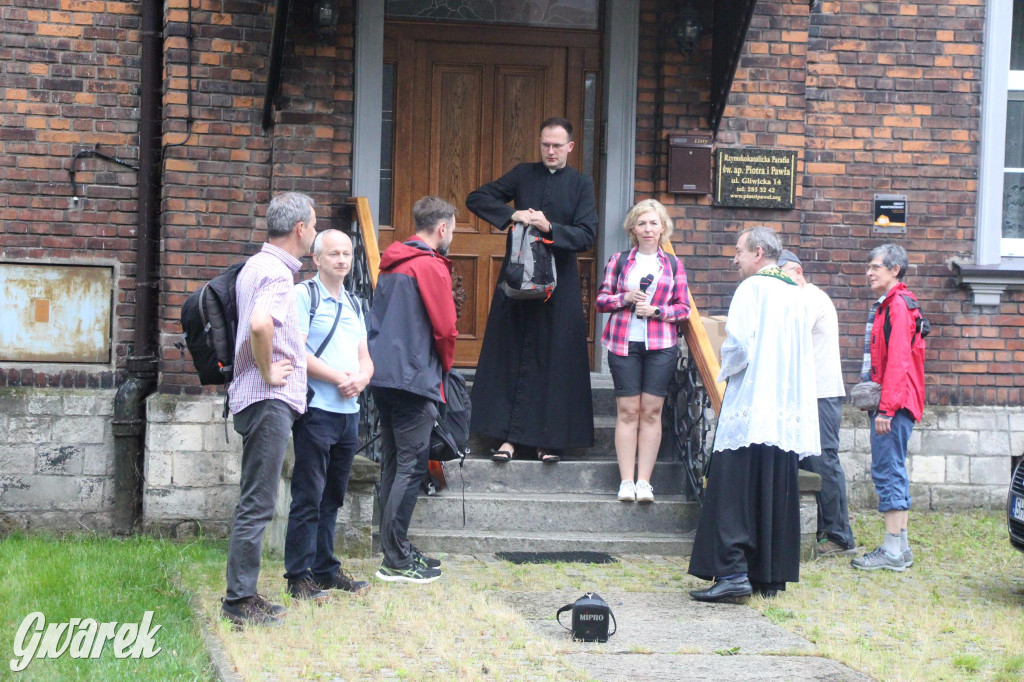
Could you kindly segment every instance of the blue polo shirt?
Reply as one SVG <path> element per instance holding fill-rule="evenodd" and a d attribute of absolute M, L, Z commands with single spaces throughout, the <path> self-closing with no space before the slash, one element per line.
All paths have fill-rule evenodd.
<path fill-rule="evenodd" d="M 366 339 L 366 328 L 361 313 L 353 307 L 350 297 L 342 291 L 340 302 L 328 292 L 317 275 L 312 280 L 319 289 L 319 303 L 311 324 L 309 315 L 310 299 L 308 285 L 304 282 L 295 286 L 295 295 L 301 331 L 307 335 L 305 347 L 309 354 L 315 353 L 333 326 L 336 315 L 340 315 L 338 325 L 328 345 L 320 355 L 320 360 L 335 369 L 352 372 L 359 370 L 358 352 L 359 342 Z M 308 383 L 315 393 L 309 406 L 328 411 L 349 414 L 359 412 L 358 398 L 344 398 L 335 384 L 308 376 Z"/>

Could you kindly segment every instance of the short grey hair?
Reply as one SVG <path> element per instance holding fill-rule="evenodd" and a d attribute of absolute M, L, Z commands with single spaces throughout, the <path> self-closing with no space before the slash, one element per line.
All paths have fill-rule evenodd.
<path fill-rule="evenodd" d="M 343 231 L 333 228 L 329 228 L 317 233 L 314 239 L 312 250 L 314 255 L 318 257 L 322 256 L 323 246 L 323 242 L 327 234 L 337 234 L 347 236 Z"/>
<path fill-rule="evenodd" d="M 755 226 L 742 231 L 739 236 L 746 235 L 746 244 L 747 250 L 752 251 L 761 248 L 765 259 L 777 263 L 782 251 L 782 246 L 780 238 L 775 231 L 768 227 L 764 226 Z"/>
<path fill-rule="evenodd" d="M 877 257 L 880 257 L 885 268 L 890 270 L 899 265 L 899 270 L 896 276 L 897 280 L 903 280 L 905 274 L 909 266 L 909 260 L 907 252 L 902 246 L 894 243 L 886 243 L 874 248 L 870 253 L 869 258 L 869 262 Z"/>
<path fill-rule="evenodd" d="M 439 222 L 456 216 L 456 208 L 450 203 L 435 195 L 422 196 L 413 206 L 413 215 L 416 232 L 432 232 Z"/>
<path fill-rule="evenodd" d="M 270 203 L 266 214 L 268 237 L 273 238 L 284 237 L 291 233 L 297 223 L 308 221 L 314 203 L 313 199 L 303 193 L 289 192 L 274 197 Z"/>

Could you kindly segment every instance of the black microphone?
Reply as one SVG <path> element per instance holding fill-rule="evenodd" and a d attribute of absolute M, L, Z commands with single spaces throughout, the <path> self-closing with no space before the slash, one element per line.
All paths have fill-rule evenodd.
<path fill-rule="evenodd" d="M 647 290 L 652 282 L 654 278 L 653 274 L 647 274 L 640 280 L 639 285 L 639 289 L 642 293 L 646 293 Z M 635 302 L 630 306 L 630 310 L 635 312 L 636 306 Z"/>

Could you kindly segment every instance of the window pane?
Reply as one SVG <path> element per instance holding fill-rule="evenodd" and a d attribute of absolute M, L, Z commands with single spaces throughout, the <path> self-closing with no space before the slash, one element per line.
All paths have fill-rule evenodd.
<path fill-rule="evenodd" d="M 598 26 L 599 0 L 527 0 L 512 2 L 505 0 L 387 0 L 386 15 L 390 18 L 408 18 L 539 26 L 552 26 L 596 30 Z"/>
<path fill-rule="evenodd" d="M 1007 169 L 1024 169 L 1024 93 L 1018 93 L 1010 92 L 1007 107 L 1006 137 L 1005 148 L 1005 160 L 1004 164 Z"/>
<path fill-rule="evenodd" d="M 1024 173 L 1005 173 L 1002 232 L 1003 238 L 1024 238 Z"/>
<path fill-rule="evenodd" d="M 1010 58 L 1010 70 L 1024 70 L 1024 0 L 1014 0 L 1014 4 L 1012 26 Z"/>

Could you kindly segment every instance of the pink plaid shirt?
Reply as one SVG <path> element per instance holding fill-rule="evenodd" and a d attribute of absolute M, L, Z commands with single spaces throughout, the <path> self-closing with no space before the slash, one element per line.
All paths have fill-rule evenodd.
<path fill-rule="evenodd" d="M 301 335 L 295 298 L 293 273 L 300 269 L 302 263 L 286 251 L 265 242 L 260 252 L 251 257 L 239 273 L 236 283 L 236 297 L 239 316 L 235 350 L 234 377 L 228 389 L 230 410 L 234 414 L 259 401 L 270 399 L 282 400 L 299 414 L 306 412 L 306 351 Z M 257 310 L 266 311 L 274 320 L 272 360 L 290 359 L 294 369 L 283 386 L 270 386 L 263 378 L 256 364 L 252 350 L 249 325 L 251 316 Z"/>
<path fill-rule="evenodd" d="M 647 349 L 658 350 L 674 346 L 677 338 L 676 323 L 689 317 L 689 300 L 686 276 L 682 261 L 678 261 L 674 282 L 672 278 L 672 267 L 669 255 L 659 248 L 658 257 L 661 270 L 650 304 L 661 309 L 661 318 L 647 318 Z M 619 253 L 613 254 L 606 266 L 603 280 L 596 297 L 596 311 L 612 313 L 602 336 L 602 342 L 609 352 L 621 356 L 628 356 L 629 330 L 632 313 L 624 301 L 629 273 L 635 266 L 636 247 L 631 250 L 616 280 L 615 274 Z"/>

